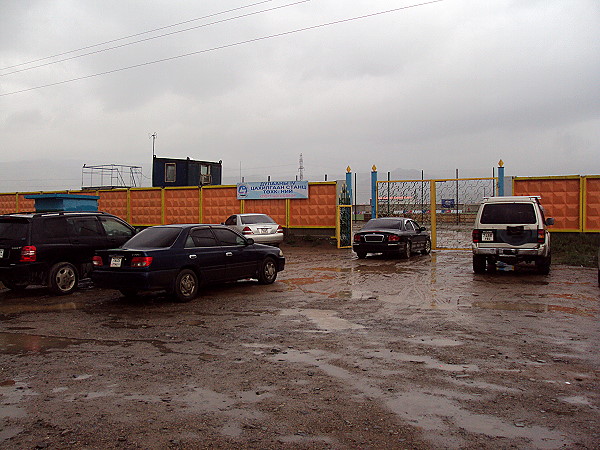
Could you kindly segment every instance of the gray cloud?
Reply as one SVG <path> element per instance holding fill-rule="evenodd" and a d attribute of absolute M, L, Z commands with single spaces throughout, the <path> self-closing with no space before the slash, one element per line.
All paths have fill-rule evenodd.
<path fill-rule="evenodd" d="M 157 132 L 157 155 L 224 161 L 224 177 L 233 182 L 241 176 L 286 179 L 295 177 L 301 152 L 308 179 L 343 178 L 348 164 L 356 171 L 368 172 L 374 163 L 383 173 L 400 168 L 442 174 L 458 169 L 471 175 L 488 176 L 501 157 L 506 163 L 508 175 L 600 174 L 597 155 L 600 119 L 600 5 L 594 0 L 501 1 L 491 2 L 452 0 L 211 51 L 205 50 L 412 4 L 407 1 L 378 0 L 364 1 L 314 0 L 310 2 L 14 74 L 0 76 L 0 94 L 81 77 L 194 52 L 203 52 L 196 55 L 0 98 L 0 131 L 1 135 L 0 180 L 15 180 L 6 170 L 10 163 L 34 164 L 41 158 L 81 162 L 55 169 L 65 180 L 82 176 L 73 167 L 89 164 L 130 164 L 144 166 L 148 176 L 152 153 L 148 133 Z M 67 0 L 60 2 L 1 2 L 0 7 L 0 68 L 250 4 L 239 0 L 218 2 L 88 1 Z M 0 191 L 25 190 L 22 183 L 0 181 Z M 280 0 L 243 11 L 247 12 L 287 4 Z M 189 23 L 179 29 L 205 23 L 211 19 Z"/>

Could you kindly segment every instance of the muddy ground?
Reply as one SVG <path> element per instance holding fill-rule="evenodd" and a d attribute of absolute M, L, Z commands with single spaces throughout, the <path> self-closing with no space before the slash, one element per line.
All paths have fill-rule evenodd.
<path fill-rule="evenodd" d="M 469 252 L 445 252 L 399 260 L 377 257 L 359 261 L 350 250 L 284 247 L 288 265 L 273 285 L 265 286 L 249 281 L 205 288 L 200 299 L 180 305 L 159 294 L 126 301 L 117 291 L 94 289 L 87 285 L 70 297 L 52 297 L 43 288 L 30 288 L 20 295 L 0 289 L 0 448 L 436 448 L 600 448 L 600 357 L 599 292 L 596 270 L 557 265 L 547 277 L 522 269 L 474 276 Z"/>

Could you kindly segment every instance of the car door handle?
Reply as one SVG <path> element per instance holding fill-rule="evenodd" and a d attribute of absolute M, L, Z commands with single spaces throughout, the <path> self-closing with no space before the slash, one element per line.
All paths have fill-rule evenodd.
<path fill-rule="evenodd" d="M 229 256 L 227 257 L 232 256 L 233 256 L 233 253 L 231 252 L 227 252 L 226 251 L 225 256 Z"/>
<path fill-rule="evenodd" d="M 193 254 L 189 255 L 189 258 L 192 259 L 196 259 L 197 257 L 197 255 Z"/>

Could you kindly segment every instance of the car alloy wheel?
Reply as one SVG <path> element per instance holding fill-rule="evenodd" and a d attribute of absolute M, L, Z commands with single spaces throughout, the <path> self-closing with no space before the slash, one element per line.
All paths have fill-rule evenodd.
<path fill-rule="evenodd" d="M 78 278 L 78 274 L 75 266 L 67 262 L 61 262 L 53 265 L 49 273 L 49 278 L 48 285 L 50 290 L 54 293 L 60 295 L 65 295 L 70 294 L 77 288 Z"/>
<path fill-rule="evenodd" d="M 198 292 L 198 278 L 196 274 L 193 270 L 185 269 L 180 271 L 175 281 L 175 286 L 174 293 L 177 300 L 181 302 L 186 302 L 191 300 L 197 296 Z"/>
<path fill-rule="evenodd" d="M 277 269 L 275 261 L 269 257 L 264 260 L 261 265 L 258 278 L 259 283 L 264 284 L 270 284 L 274 282 L 277 276 Z"/>

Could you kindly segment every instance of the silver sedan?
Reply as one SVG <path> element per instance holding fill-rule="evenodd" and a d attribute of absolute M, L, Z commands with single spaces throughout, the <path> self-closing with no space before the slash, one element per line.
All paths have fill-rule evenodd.
<path fill-rule="evenodd" d="M 239 214 L 231 215 L 223 224 L 243 234 L 244 236 L 253 238 L 257 243 L 279 246 L 284 237 L 284 231 L 282 226 L 278 224 L 269 216 L 265 214 L 253 213 Z"/>

